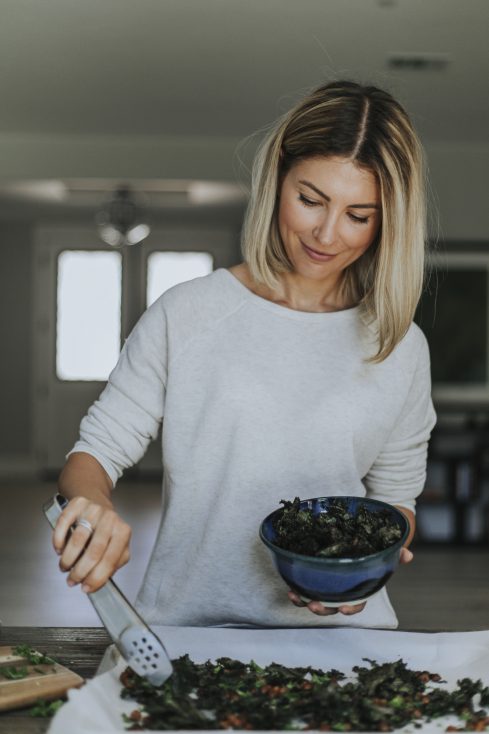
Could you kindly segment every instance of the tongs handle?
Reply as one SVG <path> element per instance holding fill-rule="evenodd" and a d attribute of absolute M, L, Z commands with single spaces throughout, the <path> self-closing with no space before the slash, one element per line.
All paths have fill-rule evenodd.
<path fill-rule="evenodd" d="M 161 641 L 146 624 L 129 602 L 111 578 L 97 591 L 87 594 L 104 626 L 117 647 L 125 659 L 137 673 L 145 677 L 155 685 L 159 685 L 171 675 L 173 669 L 168 655 Z M 68 504 L 68 499 L 57 493 L 54 497 L 43 505 L 43 510 L 53 530 L 64 507 Z"/>

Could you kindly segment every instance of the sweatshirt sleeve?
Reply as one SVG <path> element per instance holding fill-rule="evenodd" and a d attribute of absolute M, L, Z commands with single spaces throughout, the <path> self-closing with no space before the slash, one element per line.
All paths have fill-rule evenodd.
<path fill-rule="evenodd" d="M 414 512 L 416 498 L 423 490 L 426 478 L 427 452 L 429 438 L 436 419 L 431 397 L 431 383 L 428 344 L 423 336 L 417 367 L 413 377 L 409 392 L 398 420 L 386 442 L 364 479 L 368 497 L 394 505 L 400 505 Z"/>
<path fill-rule="evenodd" d="M 115 485 L 125 469 L 137 463 L 143 456 L 150 442 L 155 439 L 163 416 L 167 370 L 167 334 L 165 312 L 160 298 L 142 316 L 126 341 L 116 365 L 109 377 L 106 387 L 81 421 L 79 439 L 67 456 L 74 452 L 87 452 L 99 461 Z"/>

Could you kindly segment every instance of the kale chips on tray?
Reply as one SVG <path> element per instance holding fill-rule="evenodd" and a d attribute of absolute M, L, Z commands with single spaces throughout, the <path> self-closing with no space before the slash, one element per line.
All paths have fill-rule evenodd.
<path fill-rule="evenodd" d="M 467 678 L 459 680 L 455 690 L 448 691 L 440 686 L 441 676 L 427 671 L 410 670 L 402 660 L 380 664 L 365 658 L 366 665 L 353 667 L 354 677 L 347 678 L 337 670 L 324 671 L 310 667 L 288 667 L 275 663 L 262 667 L 253 662 L 245 663 L 225 657 L 197 665 L 186 655 L 173 661 L 175 674 L 160 687 L 154 687 L 128 668 L 121 674 L 122 697 L 136 701 L 141 706 L 124 719 L 129 730 L 208 730 L 231 729 L 260 730 L 391 731 L 411 723 L 422 731 L 422 723 L 449 714 L 455 715 L 460 722 L 449 731 L 489 731 L 489 716 L 484 707 L 489 707 L 489 687 Z"/>

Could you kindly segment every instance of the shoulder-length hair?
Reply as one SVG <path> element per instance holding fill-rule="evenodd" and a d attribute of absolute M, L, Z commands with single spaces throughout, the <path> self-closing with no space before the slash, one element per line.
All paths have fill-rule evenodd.
<path fill-rule="evenodd" d="M 283 180 L 289 170 L 299 161 L 320 156 L 338 156 L 347 158 L 375 175 L 378 182 L 381 201 L 381 224 L 375 241 L 362 256 L 345 270 L 342 284 L 346 298 L 353 303 L 359 304 L 367 320 L 376 330 L 379 350 L 370 359 L 374 362 L 381 362 L 388 356 L 406 333 L 413 319 L 423 286 L 426 231 L 425 172 L 422 146 L 405 110 L 389 93 L 373 86 L 364 86 L 350 81 L 337 81 L 319 87 L 278 120 L 259 147 L 253 163 L 251 194 L 242 231 L 242 252 L 254 280 L 274 288 L 277 284 L 277 274 L 292 270 L 278 230 L 278 198 Z"/>

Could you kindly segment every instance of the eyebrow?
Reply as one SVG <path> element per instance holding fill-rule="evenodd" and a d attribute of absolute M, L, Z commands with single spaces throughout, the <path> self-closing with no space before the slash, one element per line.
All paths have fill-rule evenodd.
<path fill-rule="evenodd" d="M 318 189 L 315 185 L 308 181 L 304 180 L 300 180 L 299 183 L 307 186 L 317 193 L 320 196 L 329 202 L 332 199 L 328 196 Z M 370 208 L 380 210 L 380 205 L 373 203 L 367 203 L 365 204 L 350 204 L 348 208 L 357 208 L 355 209 Z"/>

